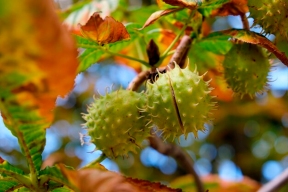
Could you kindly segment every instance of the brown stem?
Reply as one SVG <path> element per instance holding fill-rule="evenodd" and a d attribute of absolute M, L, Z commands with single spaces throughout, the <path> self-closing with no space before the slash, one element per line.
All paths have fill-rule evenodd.
<path fill-rule="evenodd" d="M 244 29 L 249 30 L 250 30 L 250 28 L 248 20 L 245 14 L 245 13 L 241 14 L 240 15 L 243 26 Z"/>
<path fill-rule="evenodd" d="M 286 168 L 282 173 L 271 181 L 262 186 L 258 191 L 259 192 L 266 192 L 279 191 L 279 190 L 283 185 L 287 184 L 288 180 L 288 168 Z"/>
<path fill-rule="evenodd" d="M 174 145 L 170 143 L 165 143 L 158 137 L 154 135 L 154 136 L 149 137 L 150 145 L 153 148 L 162 154 L 171 156 L 175 158 L 178 162 L 189 174 L 193 175 L 197 189 L 198 192 L 204 192 L 204 188 L 199 176 L 198 175 L 195 171 L 193 167 L 193 161 L 190 157 L 190 156 L 185 153 L 178 145 Z"/>
<path fill-rule="evenodd" d="M 128 86 L 127 90 L 129 90 L 136 91 L 141 85 L 148 77 L 150 73 L 150 70 L 145 70 L 147 71 L 143 71 L 138 74 L 130 83 Z"/>
<path fill-rule="evenodd" d="M 192 42 L 192 40 L 189 35 L 184 35 L 181 40 L 175 52 L 170 60 L 169 64 L 167 65 L 166 69 L 169 70 L 174 68 L 174 62 L 175 62 L 182 68 L 184 67 L 186 58 Z"/>

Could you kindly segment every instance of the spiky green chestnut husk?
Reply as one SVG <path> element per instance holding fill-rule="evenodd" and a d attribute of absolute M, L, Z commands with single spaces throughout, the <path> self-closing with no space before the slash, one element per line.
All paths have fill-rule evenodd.
<path fill-rule="evenodd" d="M 138 148 L 141 146 L 142 141 L 148 137 L 150 132 L 149 129 L 144 128 L 146 123 L 147 123 L 140 110 L 145 102 L 145 95 L 131 91 L 125 90 L 118 90 L 95 100 L 88 108 L 88 114 L 84 114 L 83 117 L 86 121 L 85 125 L 88 129 L 88 134 L 91 138 L 91 142 L 95 144 L 97 149 L 102 151 L 107 157 L 114 158 L 121 156 L 126 156 L 128 152 L 132 152 L 136 153 Z"/>
<path fill-rule="evenodd" d="M 181 69 L 177 64 L 174 69 L 163 74 L 159 74 L 157 81 L 152 84 L 148 82 L 147 85 L 147 104 L 146 111 L 153 125 L 156 125 L 161 132 L 162 130 L 162 135 L 165 140 L 173 141 L 176 138 L 183 134 L 187 137 L 188 133 L 193 132 L 196 138 L 198 135 L 198 131 L 205 131 L 204 123 L 211 121 L 210 114 L 211 109 L 215 108 L 215 103 L 211 101 L 210 93 L 213 88 L 209 88 L 209 82 L 204 82 L 203 76 L 199 76 L 195 69 L 194 73 L 187 68 Z"/>
<path fill-rule="evenodd" d="M 230 88 L 236 93 L 242 96 L 246 94 L 250 95 L 252 97 L 257 93 L 267 90 L 267 77 L 270 69 L 270 65 L 268 60 L 261 48 L 256 45 L 246 44 L 235 44 L 227 54 L 223 63 L 224 71 L 225 78 Z"/>
<path fill-rule="evenodd" d="M 254 18 L 254 25 L 259 24 L 265 31 L 267 33 L 276 34 L 274 35 L 281 34 L 284 38 L 288 39 L 288 2 L 287 0 L 249 0 L 248 3 L 250 14 L 251 17 Z"/>

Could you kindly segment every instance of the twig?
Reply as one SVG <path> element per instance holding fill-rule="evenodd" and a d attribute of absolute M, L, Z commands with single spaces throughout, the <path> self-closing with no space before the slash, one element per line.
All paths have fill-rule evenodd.
<path fill-rule="evenodd" d="M 197 189 L 198 192 L 204 192 L 204 188 L 202 183 L 198 175 L 195 171 L 193 167 L 193 162 L 191 158 L 185 153 L 184 152 L 179 146 L 168 143 L 164 143 L 159 137 L 155 136 L 151 136 L 150 138 L 149 136 L 150 146 L 159 152 L 165 155 L 168 155 L 174 157 L 179 163 L 187 172 L 187 173 L 192 174 L 195 180 L 196 185 Z"/>
<path fill-rule="evenodd" d="M 171 58 L 169 63 L 166 68 L 167 70 L 175 68 L 174 67 L 174 62 L 175 62 L 181 67 L 179 68 L 183 68 L 184 66 L 187 55 L 190 48 L 191 42 L 192 44 L 192 40 L 189 35 L 184 35 L 181 40 L 180 43 L 176 49 L 176 50 L 172 57 Z"/>
<path fill-rule="evenodd" d="M 286 168 L 282 173 L 271 181 L 261 187 L 258 191 L 259 192 L 270 192 L 277 191 L 285 184 L 287 184 L 288 180 L 288 168 Z"/>
<path fill-rule="evenodd" d="M 248 20 L 245 14 L 245 13 L 241 14 L 240 15 L 243 26 L 244 29 L 249 30 L 250 30 L 250 28 Z"/>
<path fill-rule="evenodd" d="M 150 73 L 150 70 L 145 70 L 147 71 L 143 71 L 138 74 L 130 83 L 128 86 L 127 90 L 129 90 L 136 91 L 141 85 L 148 77 Z"/>

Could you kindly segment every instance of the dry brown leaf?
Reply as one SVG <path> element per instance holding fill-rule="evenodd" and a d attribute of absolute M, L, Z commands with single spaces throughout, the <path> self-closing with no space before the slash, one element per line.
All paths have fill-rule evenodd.
<path fill-rule="evenodd" d="M 101 45 L 104 44 L 112 43 L 123 40 L 127 40 L 131 38 L 125 27 L 123 24 L 117 21 L 113 18 L 109 16 L 106 16 L 104 20 L 100 17 L 99 13 L 95 12 L 90 18 L 86 24 L 84 25 L 78 24 L 80 25 L 80 29 L 83 36 L 92 40 L 96 42 Z"/>
<path fill-rule="evenodd" d="M 161 184 L 162 183 L 156 182 L 152 182 L 144 180 L 137 179 L 131 178 L 126 178 L 126 181 L 136 187 L 139 188 L 140 191 L 138 192 L 180 192 L 183 190 L 179 189 L 173 189 Z"/>
<path fill-rule="evenodd" d="M 117 173 L 109 171 L 106 171 L 101 168 L 86 168 L 78 170 L 71 170 L 66 168 L 63 164 L 59 164 L 61 172 L 65 175 L 69 182 L 79 189 L 79 191 L 84 192 L 120 192 L 118 191 L 125 192 L 181 192 L 181 189 L 173 189 L 161 184 L 158 182 L 153 182 L 131 178 L 127 178 Z"/>
<path fill-rule="evenodd" d="M 212 16 L 223 16 L 234 15 L 234 16 L 238 15 L 242 15 L 248 12 L 249 10 L 247 3 L 248 3 L 248 0 L 231 0 L 231 1 L 225 4 L 221 7 L 217 9 L 212 11 Z"/>
<path fill-rule="evenodd" d="M 67 169 L 63 165 L 59 165 L 60 168 L 62 172 L 67 178 L 71 184 L 72 184 L 80 190 L 78 191 L 85 192 L 120 192 L 118 191 L 125 192 L 140 192 L 137 188 L 127 182 L 126 182 L 124 177 L 116 173 L 108 171 L 104 171 L 96 169 L 89 168 L 81 169 L 76 171 Z"/>
<path fill-rule="evenodd" d="M 193 2 L 189 1 L 189 2 L 185 0 L 162 0 L 166 3 L 174 6 L 187 7 L 185 8 L 195 9 L 197 7 L 197 3 L 196 2 L 198 1 L 191 1 Z"/>

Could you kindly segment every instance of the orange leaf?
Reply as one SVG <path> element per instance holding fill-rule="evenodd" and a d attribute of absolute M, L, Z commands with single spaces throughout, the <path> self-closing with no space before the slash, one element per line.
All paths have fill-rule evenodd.
<path fill-rule="evenodd" d="M 248 0 L 231 0 L 231 1 L 225 4 L 221 7 L 217 9 L 212 11 L 212 15 L 215 16 L 220 16 L 237 15 L 241 15 L 247 13 L 249 10 L 247 3 L 248 3 Z"/>
<path fill-rule="evenodd" d="M 100 191 L 111 192 L 121 191 L 130 192 L 181 192 L 181 189 L 173 189 L 161 184 L 157 182 L 155 183 L 148 181 L 130 178 L 127 178 L 119 174 L 112 172 L 108 171 L 104 171 L 100 168 L 101 169 L 95 168 L 84 168 L 76 171 L 67 169 L 64 165 L 60 164 L 59 166 L 62 173 L 67 177 L 68 181 L 76 187 L 82 192 L 102 192 Z"/>
<path fill-rule="evenodd" d="M 86 168 L 79 170 L 76 171 L 67 169 L 64 165 L 59 165 L 60 169 L 62 172 L 67 178 L 69 182 L 79 189 L 79 191 L 84 192 L 98 192 L 102 191 L 109 192 L 123 191 L 128 192 L 139 192 L 139 190 L 138 190 L 130 184 L 126 182 L 124 177 L 116 173 L 108 171 L 104 171 L 96 169 L 90 168 Z"/>
<path fill-rule="evenodd" d="M 197 6 L 196 0 L 195 2 L 188 2 L 185 0 L 162 0 L 166 3 L 174 6 L 187 7 L 185 8 L 195 9 Z"/>
<path fill-rule="evenodd" d="M 127 31 L 124 25 L 113 18 L 109 16 L 106 16 L 104 20 L 100 17 L 99 13 L 95 12 L 90 18 L 86 24 L 84 25 L 78 24 L 80 25 L 80 29 L 83 36 L 92 40 L 96 42 L 101 45 L 104 44 L 113 43 L 118 41 L 130 39 L 130 36 Z"/>
<path fill-rule="evenodd" d="M 0 66 L 1 92 L 3 89 L 12 94 L 7 98 L 7 107 L 12 105 L 24 107 L 27 112 L 36 112 L 46 122 L 45 126 L 49 126 L 53 119 L 53 115 L 52 110 L 55 105 L 55 101 L 58 96 L 67 94 L 73 87 L 78 65 L 77 58 L 78 54 L 72 38 L 60 22 L 58 17 L 55 12 L 54 5 L 50 0 L 37 1 L 33 0 L 24 0 L 15 4 L 7 1 L 5 6 L 7 9 L 0 21 L 5 23 L 5 27 L 0 33 L 0 55 L 5 56 L 1 58 Z M 17 80 L 20 76 L 23 80 Z"/>

